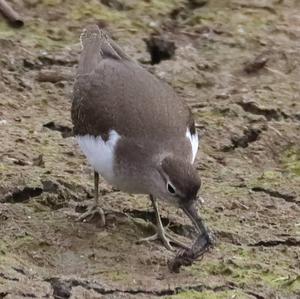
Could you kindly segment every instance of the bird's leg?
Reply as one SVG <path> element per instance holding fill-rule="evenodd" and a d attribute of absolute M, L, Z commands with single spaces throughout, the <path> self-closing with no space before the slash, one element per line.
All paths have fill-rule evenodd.
<path fill-rule="evenodd" d="M 172 236 L 166 232 L 163 226 L 160 215 L 158 205 L 156 198 L 151 195 L 150 194 L 150 198 L 155 214 L 157 223 L 156 226 L 156 233 L 153 235 L 149 237 L 145 238 L 139 240 L 138 243 L 150 241 L 154 241 L 155 240 L 160 239 L 165 247 L 169 250 L 174 250 L 174 249 L 170 243 L 172 242 L 173 243 L 178 246 L 187 249 L 185 248 L 189 248 L 184 244 L 177 240 Z"/>
<path fill-rule="evenodd" d="M 94 203 L 90 206 L 86 212 L 81 215 L 78 219 L 79 221 L 90 222 L 96 217 L 100 216 L 100 225 L 103 226 L 105 225 L 105 215 L 103 210 L 100 206 L 99 208 L 99 176 L 98 172 L 94 171 Z"/>

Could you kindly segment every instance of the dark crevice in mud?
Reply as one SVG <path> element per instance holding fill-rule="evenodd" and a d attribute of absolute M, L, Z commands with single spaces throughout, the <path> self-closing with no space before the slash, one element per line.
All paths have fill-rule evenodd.
<path fill-rule="evenodd" d="M 62 189 L 60 185 L 57 183 L 53 181 L 48 180 L 44 180 L 42 181 L 42 185 L 43 186 L 34 188 L 26 186 L 22 189 L 17 189 L 16 191 L 10 192 L 5 196 L 3 200 L 0 200 L 0 202 L 11 203 L 20 203 L 29 201 L 32 198 L 38 197 L 39 196 L 43 193 L 52 194 L 56 194 L 62 198 L 60 199 L 65 199 L 68 195 L 69 190 L 65 189 Z M 53 208 L 54 203 L 48 202 L 48 205 Z M 58 202 L 57 205 L 63 204 L 63 201 L 62 203 Z M 19 273 L 24 272 L 21 268 Z M 74 198 L 73 194 L 71 194 L 72 198 Z M 15 270 L 18 272 L 17 268 Z"/>
<path fill-rule="evenodd" d="M 15 278 L 8 277 L 8 276 L 3 273 L 0 273 L 0 277 L 6 280 L 12 281 L 16 282 L 14 281 L 20 281 L 19 279 Z M 22 298 L 37 298 L 35 294 L 31 293 L 21 293 Z M 2 299 L 9 295 L 11 293 L 7 292 L 0 292 L 0 299 Z"/>
<path fill-rule="evenodd" d="M 63 125 L 57 124 L 53 121 L 51 121 L 43 125 L 45 127 L 49 129 L 54 131 L 58 131 L 62 133 L 61 134 L 63 138 L 67 138 L 73 136 L 73 131 L 72 129 L 68 127 Z"/>
<path fill-rule="evenodd" d="M 270 51 L 265 51 L 257 56 L 251 61 L 245 64 L 244 71 L 248 74 L 255 74 L 260 70 L 264 68 L 270 57 Z"/>
<path fill-rule="evenodd" d="M 44 192 L 54 193 L 58 193 L 59 189 L 60 186 L 55 181 L 47 180 L 43 180 L 42 183 L 43 184 L 43 188 Z"/>
<path fill-rule="evenodd" d="M 43 66 L 41 62 L 35 61 L 31 59 L 25 58 L 23 60 L 23 64 L 24 68 L 30 69 L 33 70 L 37 69 L 38 70 L 42 68 Z"/>
<path fill-rule="evenodd" d="M 9 192 L 2 198 L 0 198 L 0 203 L 21 203 L 30 201 L 33 198 L 40 196 L 41 194 L 46 195 L 38 199 L 38 202 L 49 207 L 54 210 L 57 210 L 64 207 L 68 206 L 68 200 L 70 199 L 78 201 L 82 198 L 77 194 L 86 194 L 87 198 L 87 191 L 79 186 L 71 184 L 66 183 L 61 180 L 56 181 L 46 180 L 42 180 L 40 186 L 35 188 L 27 186 L 18 187 Z M 2 219 L 6 218 L 2 214 Z"/>
<path fill-rule="evenodd" d="M 172 28 L 173 30 L 175 26 L 179 28 L 182 27 L 182 22 L 183 22 L 189 18 L 194 12 L 196 10 L 204 6 L 208 3 L 208 0 L 190 0 L 186 1 L 182 2 L 184 3 L 179 4 L 169 13 L 169 17 L 173 20 L 177 21 L 174 25 L 174 22 Z"/>
<path fill-rule="evenodd" d="M 300 246 L 300 239 L 290 238 L 283 240 L 261 240 L 255 243 L 249 244 L 248 245 L 248 246 L 255 247 L 263 246 L 266 247 L 273 247 L 281 245 L 284 245 L 292 247 L 296 247 Z"/>
<path fill-rule="evenodd" d="M 202 7 L 206 5 L 208 1 L 209 0 L 189 0 L 187 4 L 190 9 L 194 9 Z"/>
<path fill-rule="evenodd" d="M 21 190 L 18 190 L 5 196 L 3 201 L 0 202 L 11 203 L 18 203 L 27 201 L 31 198 L 36 197 L 42 194 L 43 190 L 42 188 L 37 188 L 25 187 Z"/>
<path fill-rule="evenodd" d="M 267 189 L 262 187 L 253 187 L 251 190 L 255 192 L 262 192 L 267 194 L 273 197 L 278 198 L 284 199 L 285 201 L 295 203 L 299 205 L 300 205 L 300 201 L 297 200 L 295 195 L 291 194 L 282 193 L 278 191 L 274 190 Z"/>
<path fill-rule="evenodd" d="M 87 290 L 92 290 L 97 293 L 103 295 L 116 294 L 145 295 L 157 296 L 158 297 L 174 295 L 187 290 L 191 290 L 201 292 L 201 291 L 210 290 L 215 292 L 219 292 L 227 290 L 234 289 L 235 287 L 228 285 L 213 287 L 202 285 L 181 286 L 173 288 L 157 289 L 150 290 L 138 288 L 134 289 L 125 289 L 111 288 L 107 286 L 102 285 L 97 282 L 82 281 L 77 279 L 72 279 L 66 280 L 56 277 L 47 279 L 45 280 L 51 284 L 53 291 L 53 295 L 55 299 L 67 299 L 71 297 L 72 293 L 72 288 L 79 286 Z"/>
<path fill-rule="evenodd" d="M 67 66 L 71 67 L 78 63 L 78 62 L 77 58 L 73 59 L 70 59 L 64 55 L 49 56 L 47 55 L 42 55 L 38 57 L 38 61 L 43 65 L 51 66 L 54 65 L 63 66 Z"/>
<path fill-rule="evenodd" d="M 23 60 L 23 64 L 24 68 L 32 70 L 40 70 L 44 68 L 45 66 L 49 67 L 50 66 L 57 66 L 72 67 L 78 63 L 78 62 L 77 58 L 70 58 L 63 54 L 55 56 L 41 55 L 36 59 L 28 58 L 24 58 Z"/>
<path fill-rule="evenodd" d="M 246 291 L 245 293 L 254 297 L 257 299 L 266 299 L 266 297 L 259 294 L 255 293 L 252 291 Z"/>
<path fill-rule="evenodd" d="M 214 232 L 218 240 L 222 240 L 223 242 L 232 244 L 240 246 L 241 245 L 244 243 L 241 239 L 239 235 L 231 232 L 220 230 Z"/>
<path fill-rule="evenodd" d="M 231 150 L 233 150 L 239 147 L 244 148 L 248 147 L 250 143 L 252 143 L 258 140 L 262 131 L 261 129 L 255 128 L 248 128 L 243 131 L 243 135 L 241 136 L 233 136 L 231 139 L 231 144 L 227 146 L 227 145 L 222 148 L 222 151 L 227 152 Z"/>
<path fill-rule="evenodd" d="M 164 37 L 160 36 L 152 36 L 148 39 L 144 40 L 146 44 L 151 57 L 151 63 L 152 65 L 160 63 L 163 60 L 167 60 L 172 58 L 175 54 L 176 47 L 174 41 L 169 40 Z"/>
<path fill-rule="evenodd" d="M 296 120 L 300 121 L 300 113 L 296 113 L 298 114 L 294 114 L 293 116 Z"/>
<path fill-rule="evenodd" d="M 289 116 L 285 113 L 276 109 L 272 108 L 259 107 L 259 105 L 255 102 L 237 102 L 238 105 L 242 107 L 245 112 L 248 112 L 257 115 L 261 115 L 265 117 L 268 121 L 275 120 L 287 119 L 288 117 Z"/>
<path fill-rule="evenodd" d="M 130 7 L 123 3 L 122 2 L 124 1 L 116 0 L 100 0 L 102 4 L 112 9 L 114 9 L 120 11 L 130 10 Z"/>
<path fill-rule="evenodd" d="M 50 282 L 50 283 L 53 290 L 53 297 L 56 299 L 66 299 L 70 298 L 72 289 L 72 282 L 63 280 L 58 278 L 52 278 L 46 281 Z"/>
<path fill-rule="evenodd" d="M 18 273 L 24 275 L 26 275 L 25 271 L 23 269 L 15 267 L 12 267 L 12 269 L 16 271 Z"/>
<path fill-rule="evenodd" d="M 17 298 L 37 298 L 36 295 L 35 295 L 31 293 L 21 293 L 20 296 L 22 296 Z M 6 296 L 10 295 L 10 293 L 6 292 L 0 292 L 0 299 L 6 298 Z M 12 298 L 16 298 L 14 297 L 9 297 Z M 59 299 L 58 297 L 57 299 Z"/>
<path fill-rule="evenodd" d="M 25 298 L 36 298 L 38 297 L 34 294 L 30 293 L 22 293 L 21 295 Z"/>
<path fill-rule="evenodd" d="M 0 277 L 6 280 L 13 281 L 19 281 L 19 279 L 11 277 L 9 277 L 5 274 L 4 273 L 0 273 Z"/>

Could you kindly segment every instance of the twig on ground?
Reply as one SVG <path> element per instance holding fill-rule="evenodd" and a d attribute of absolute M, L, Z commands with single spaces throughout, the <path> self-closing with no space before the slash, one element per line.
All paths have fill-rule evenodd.
<path fill-rule="evenodd" d="M 0 0 L 0 11 L 3 16 L 7 19 L 8 23 L 14 27 L 18 28 L 23 26 L 24 24 L 24 22 L 18 13 L 4 0 Z"/>

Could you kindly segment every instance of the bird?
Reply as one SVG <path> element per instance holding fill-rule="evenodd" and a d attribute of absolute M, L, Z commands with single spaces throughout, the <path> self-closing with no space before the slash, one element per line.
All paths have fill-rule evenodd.
<path fill-rule="evenodd" d="M 212 237 L 197 209 L 197 195 L 201 185 L 201 180 L 194 165 L 199 143 L 194 119 L 190 109 L 181 97 L 167 83 L 153 75 L 125 53 L 123 49 L 104 31 L 96 25 L 89 25 L 83 31 L 80 37 L 82 47 L 73 90 L 71 114 L 74 134 L 81 150 L 94 170 L 94 203 L 78 218 L 85 221 L 96 215 L 100 216 L 101 225 L 105 225 L 105 214 L 102 207 L 102 200 L 99 196 L 99 174 L 116 189 L 132 194 L 145 194 L 149 196 L 156 218 L 156 234 L 140 241 L 160 240 L 167 249 L 174 250 L 172 244 L 186 248 L 187 245 L 179 241 L 168 233 L 162 225 L 158 202 L 166 202 L 184 211 L 194 225 L 196 230 L 206 238 L 208 245 L 212 243 Z"/>

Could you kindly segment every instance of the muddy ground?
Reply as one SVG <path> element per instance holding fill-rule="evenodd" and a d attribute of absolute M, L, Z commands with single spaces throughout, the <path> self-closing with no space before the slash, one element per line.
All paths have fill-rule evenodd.
<path fill-rule="evenodd" d="M 300 2 L 296 0 L 260 1 L 134 0 L 78 1 L 64 0 L 13 0 L 13 4 L 25 19 L 25 26 L 20 29 L 13 29 L 0 19 L 0 214 L 0 298 L 10 299 L 14 298 L 174 298 L 300 298 L 300 103 L 299 99 L 300 57 Z M 203 181 L 202 195 L 206 200 L 201 212 L 208 225 L 215 233 L 218 243 L 202 260 L 176 274 L 168 272 L 167 262 L 175 254 L 166 250 L 160 243 L 136 244 L 137 239 L 152 234 L 151 222 L 155 218 L 146 197 L 129 195 L 116 191 L 101 180 L 101 192 L 108 220 L 107 228 L 99 228 L 96 223 L 76 223 L 76 216 L 84 211 L 92 199 L 92 171 L 79 150 L 72 135 L 70 117 L 70 99 L 79 50 L 79 33 L 84 26 L 95 22 L 106 28 L 128 53 L 156 75 L 169 82 L 185 99 L 192 109 L 196 119 L 201 142 L 196 164 Z M 169 206 L 162 206 L 163 221 L 172 231 L 188 242 L 193 238 L 191 225 L 181 212 Z"/>

